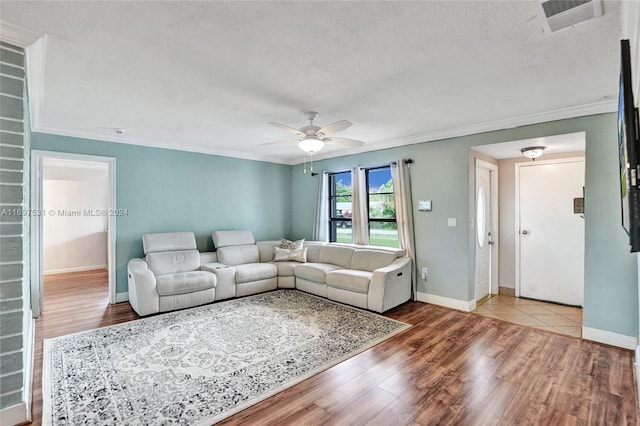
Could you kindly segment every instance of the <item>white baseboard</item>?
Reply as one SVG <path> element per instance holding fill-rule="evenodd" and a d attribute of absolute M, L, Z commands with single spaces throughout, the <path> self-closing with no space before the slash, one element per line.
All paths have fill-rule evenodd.
<path fill-rule="evenodd" d="M 122 293 L 116 293 L 116 303 L 126 302 L 129 301 L 129 297 L 128 292 L 124 292 Z"/>
<path fill-rule="evenodd" d="M 629 336 L 607 331 L 582 326 L 582 339 L 589 340 L 596 342 L 631 350 L 635 350 L 638 343 L 638 339 L 633 336 Z"/>
<path fill-rule="evenodd" d="M 470 312 L 476 309 L 476 300 L 463 301 L 456 299 L 439 296 L 421 292 L 417 292 L 417 300 L 420 301 L 433 304 L 463 311 Z"/>
<path fill-rule="evenodd" d="M 107 265 L 98 265 L 88 266 L 69 268 L 50 270 L 45 270 L 42 275 L 52 275 L 65 273 L 86 271 L 102 269 L 107 269 Z"/>
<path fill-rule="evenodd" d="M 18 404 L 10 407 L 0 410 L 0 424 L 5 425 L 16 425 L 27 422 L 31 420 L 29 415 L 27 404 L 26 402 L 22 402 Z"/>

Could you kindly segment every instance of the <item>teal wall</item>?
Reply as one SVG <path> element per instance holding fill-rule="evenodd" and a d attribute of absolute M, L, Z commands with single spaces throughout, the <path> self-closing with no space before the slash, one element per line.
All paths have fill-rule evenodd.
<path fill-rule="evenodd" d="M 617 160 L 617 131 L 615 114 L 603 114 L 521 127 L 437 141 L 318 161 L 314 163 L 315 170 L 342 171 L 357 165 L 376 165 L 402 158 L 412 158 L 414 162 L 411 171 L 416 241 L 417 267 L 429 267 L 429 281 L 418 280 L 418 291 L 464 301 L 472 300 L 474 292 L 471 270 L 472 261 L 469 240 L 470 211 L 469 206 L 469 147 L 581 131 L 586 131 L 585 299 L 584 318 L 585 326 L 630 336 L 638 336 L 637 275 L 636 255 L 629 253 L 627 237 L 621 226 Z M 311 238 L 318 179 L 304 175 L 300 164 L 292 169 L 292 238 Z M 415 208 L 419 199 L 433 200 L 433 212 L 416 212 Z M 457 218 L 457 228 L 447 227 L 447 218 Z"/>
<path fill-rule="evenodd" d="M 141 238 L 143 234 L 152 232 L 193 231 L 196 235 L 199 251 L 209 251 L 213 249 L 211 232 L 215 230 L 246 229 L 251 230 L 257 240 L 274 239 L 289 236 L 291 219 L 291 166 L 202 154 L 75 138 L 46 134 L 32 133 L 32 149 L 112 157 L 116 158 L 116 187 L 117 209 L 128 209 L 128 216 L 117 217 L 116 265 L 117 293 L 128 292 L 126 267 L 129 259 L 143 255 Z"/>
<path fill-rule="evenodd" d="M 638 336 L 638 301 L 636 255 L 628 253 L 627 237 L 620 224 L 620 204 L 618 190 L 616 114 L 603 114 L 534 125 L 317 161 L 313 164 L 316 170 L 343 171 L 357 165 L 376 165 L 402 158 L 413 158 L 412 181 L 413 200 L 428 199 L 433 201 L 433 212 L 414 212 L 415 222 L 417 267 L 429 266 L 429 281 L 418 280 L 418 291 L 464 301 L 472 300 L 474 295 L 470 238 L 469 167 L 469 147 L 474 146 L 582 131 L 586 132 L 585 293 L 584 326 L 630 336 Z M 246 160 L 33 133 L 32 149 L 110 156 L 117 158 L 117 203 L 119 208 L 127 208 L 130 214 L 117 220 L 117 270 L 118 292 L 126 291 L 126 262 L 142 254 L 141 237 L 144 233 L 183 230 L 196 232 L 199 250 L 212 250 L 210 232 L 216 229 L 251 229 L 257 239 L 298 238 L 311 238 L 318 179 L 302 172 L 302 165 L 288 166 Z M 447 227 L 447 218 L 457 218 L 457 227 Z"/>

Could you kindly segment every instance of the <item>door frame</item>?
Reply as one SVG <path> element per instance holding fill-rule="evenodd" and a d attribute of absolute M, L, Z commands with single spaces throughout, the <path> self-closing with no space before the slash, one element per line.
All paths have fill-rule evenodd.
<path fill-rule="evenodd" d="M 499 285 L 498 281 L 499 271 L 498 265 L 499 259 L 499 233 L 498 212 L 499 206 L 498 177 L 499 169 L 498 165 L 488 162 L 475 157 L 473 195 L 474 205 L 473 209 L 474 215 L 474 233 L 473 231 L 474 263 L 473 273 L 475 282 L 475 267 L 477 230 L 475 228 L 477 225 L 475 218 L 477 218 L 477 201 L 476 186 L 477 178 L 476 171 L 478 167 L 490 169 L 491 212 L 491 225 L 492 233 L 491 238 L 493 242 L 491 246 L 490 294 L 499 294 Z M 476 300 L 475 295 L 475 285 L 474 286 L 474 300 Z"/>
<path fill-rule="evenodd" d="M 31 285 L 31 305 L 34 319 L 42 313 L 43 303 L 43 187 L 43 163 L 45 158 L 50 158 L 103 163 L 107 164 L 108 172 L 108 212 L 113 212 L 116 208 L 116 159 L 111 157 L 38 150 L 31 150 L 31 209 L 34 213 L 31 217 L 30 247 L 31 255 L 30 269 Z M 116 258 L 116 216 L 110 213 L 107 217 L 107 233 L 108 237 L 107 248 L 108 281 L 109 291 L 109 303 L 116 304 L 115 262 Z"/>
<path fill-rule="evenodd" d="M 515 214 L 515 231 L 514 229 L 515 240 L 515 297 L 520 297 L 521 284 L 520 267 L 521 262 L 520 239 L 521 234 L 520 217 L 520 167 L 531 167 L 541 165 L 580 162 L 585 162 L 586 156 L 580 157 L 570 157 L 546 160 L 526 161 L 515 163 L 515 204 L 514 208 Z M 585 178 L 585 188 L 586 186 L 586 176 Z"/>

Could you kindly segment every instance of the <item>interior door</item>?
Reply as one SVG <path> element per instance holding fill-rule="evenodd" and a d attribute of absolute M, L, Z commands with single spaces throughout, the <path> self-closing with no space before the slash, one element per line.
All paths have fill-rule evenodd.
<path fill-rule="evenodd" d="M 491 207 L 491 171 L 481 166 L 476 166 L 476 206 L 475 271 L 475 297 L 476 301 L 481 299 L 490 294 L 491 284 L 491 226 L 492 222 Z"/>
<path fill-rule="evenodd" d="M 577 161 L 557 162 L 544 164 L 532 163 L 519 168 L 519 194 L 520 296 L 578 306 L 583 306 L 584 278 L 584 218 L 582 214 L 574 212 L 574 198 L 583 198 L 584 178 L 584 159 Z"/>

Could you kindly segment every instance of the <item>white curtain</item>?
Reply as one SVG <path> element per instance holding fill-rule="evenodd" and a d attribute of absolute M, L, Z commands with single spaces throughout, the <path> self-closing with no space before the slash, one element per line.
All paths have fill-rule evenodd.
<path fill-rule="evenodd" d="M 368 245 L 369 241 L 368 216 L 367 199 L 366 176 L 365 168 L 355 167 L 352 171 L 352 223 L 353 241 L 355 244 Z"/>
<path fill-rule="evenodd" d="M 320 241 L 329 242 L 329 236 L 329 175 L 327 171 L 323 171 L 318 174 L 319 177 L 318 192 L 313 233 L 313 241 Z"/>
<path fill-rule="evenodd" d="M 400 246 L 412 260 L 413 264 L 412 271 L 412 281 L 413 299 L 417 301 L 417 269 L 415 251 L 415 243 L 411 189 L 410 174 L 410 160 L 401 160 L 391 164 L 391 170 L 393 183 L 398 233 Z"/>

